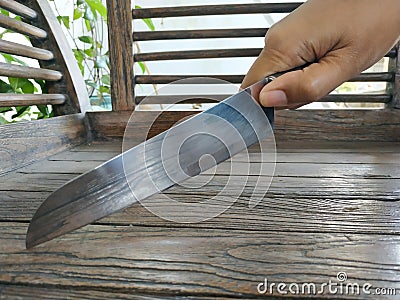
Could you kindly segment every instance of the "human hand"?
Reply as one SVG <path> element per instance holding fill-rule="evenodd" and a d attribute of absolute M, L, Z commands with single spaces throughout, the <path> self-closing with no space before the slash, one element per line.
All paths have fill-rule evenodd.
<path fill-rule="evenodd" d="M 287 70 L 313 62 L 302 70 L 286 73 L 264 87 L 257 98 L 262 105 L 268 107 L 295 108 L 320 99 L 344 82 L 357 75 L 377 62 L 398 42 L 400 34 L 400 0 L 394 0 L 309 0 L 285 18 L 273 26 L 268 32 L 265 38 L 265 46 L 245 77 L 242 84 L 242 89 L 273 73 Z"/>

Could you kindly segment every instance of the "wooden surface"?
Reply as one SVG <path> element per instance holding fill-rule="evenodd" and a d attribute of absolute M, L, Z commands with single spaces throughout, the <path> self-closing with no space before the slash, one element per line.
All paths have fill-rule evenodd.
<path fill-rule="evenodd" d="M 398 127 L 400 116 L 400 110 L 386 110 L 315 110 L 277 111 L 275 118 L 275 137 L 278 142 L 293 141 L 322 141 L 326 140 L 335 141 L 377 141 L 396 142 L 400 141 L 400 134 Z M 92 130 L 97 138 L 122 138 L 125 131 L 126 124 L 131 116 L 133 112 L 105 112 L 87 113 Z M 165 111 L 152 126 L 151 135 L 152 136 L 165 130 L 181 119 L 199 112 L 197 111 Z M 138 124 L 138 135 L 152 124 L 156 117 L 161 112 L 155 111 L 135 111 L 135 120 Z"/>
<path fill-rule="evenodd" d="M 56 94 L 18 94 L 0 93 L 0 107 L 24 106 L 35 105 L 59 105 L 64 103 L 66 99 L 66 95 Z"/>
<path fill-rule="evenodd" d="M 133 110 L 134 106 L 134 99 L 133 48 L 132 28 L 131 5 L 130 1 L 107 0 L 109 49 L 110 65 L 110 75 L 111 89 L 112 107 L 114 111 Z"/>
<path fill-rule="evenodd" d="M 2 40 L 0 40 L 0 51 L 5 53 L 18 55 L 21 56 L 32 58 L 40 60 L 50 60 L 54 58 L 54 56 L 51 51 L 50 51 L 43 49 L 28 46 L 8 41 Z"/>
<path fill-rule="evenodd" d="M 82 143 L 86 140 L 86 134 L 84 124 L 84 119 L 82 115 L 70 115 L 68 116 L 62 116 L 50 119 L 46 119 L 38 121 L 22 122 L 0 126 L 0 175 L 22 166 L 44 158 L 50 155 L 66 149 L 74 145 Z"/>
<path fill-rule="evenodd" d="M 15 14 L 23 17 L 29 19 L 33 19 L 37 17 L 37 13 L 35 11 L 28 7 L 13 0 L 0 0 L 0 7 L 11 12 L 15 13 Z"/>
<path fill-rule="evenodd" d="M 35 210 L 48 195 L 67 181 L 107 160 L 120 152 L 120 142 L 114 141 L 79 146 L 2 176 L 0 184 L 0 294 L 5 298 L 12 297 L 54 299 L 71 297 L 92 299 L 129 298 L 144 299 L 197 298 L 265 298 L 257 293 L 257 285 L 267 277 L 269 282 L 313 282 L 317 284 L 334 280 L 338 272 L 347 272 L 349 282 L 362 284 L 368 281 L 374 287 L 399 288 L 400 261 L 398 251 L 400 240 L 400 216 L 398 207 L 400 176 L 399 143 L 326 143 L 282 144 L 278 150 L 276 175 L 266 196 L 256 208 L 250 210 L 247 206 L 256 178 L 252 176 L 244 191 L 231 208 L 218 217 L 199 224 L 179 224 L 163 220 L 153 215 L 138 204 L 84 228 L 28 251 L 24 249 L 27 225 Z M 227 161 L 211 182 L 202 189 L 193 190 L 177 186 L 164 193 L 180 201 L 207 200 L 218 192 L 226 180 Z M 252 165 L 258 163 L 256 150 L 251 152 Z M 240 181 L 244 178 L 237 173 L 232 175 L 234 180 Z M 227 195 L 236 193 L 233 184 Z M 350 298 L 338 295 L 333 296 L 339 299 Z M 318 298 L 327 298 L 327 293 Z"/>

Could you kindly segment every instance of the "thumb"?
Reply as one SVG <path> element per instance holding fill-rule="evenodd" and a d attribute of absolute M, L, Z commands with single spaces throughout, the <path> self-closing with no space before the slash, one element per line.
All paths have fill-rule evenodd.
<path fill-rule="evenodd" d="M 352 74 L 351 69 L 348 68 L 343 60 L 335 56 L 325 56 L 317 62 L 301 70 L 291 72 L 284 74 L 265 86 L 261 91 L 258 99 L 261 104 L 266 107 L 292 107 L 318 100 L 328 94 L 338 86 L 356 74 Z"/>

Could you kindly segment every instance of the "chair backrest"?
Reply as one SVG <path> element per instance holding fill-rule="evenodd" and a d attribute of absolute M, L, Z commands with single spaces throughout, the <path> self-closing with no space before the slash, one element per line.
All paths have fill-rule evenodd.
<path fill-rule="evenodd" d="M 256 57 L 262 48 L 235 48 L 196 50 L 166 51 L 131 53 L 132 43 L 151 42 L 156 42 L 168 40 L 184 40 L 188 43 L 200 39 L 248 38 L 253 37 L 263 38 L 268 28 L 227 28 L 191 30 L 185 27 L 177 30 L 139 31 L 133 29 L 133 35 L 129 34 L 132 30 L 129 20 L 130 6 L 129 1 L 110 0 L 109 5 L 109 12 L 118 15 L 117 20 L 110 16 L 110 26 L 111 34 L 110 53 L 114 68 L 112 68 L 113 110 L 130 110 L 144 99 L 143 95 L 137 95 L 134 91 L 138 89 L 138 85 L 148 85 L 167 84 L 180 79 L 199 77 L 193 75 L 177 75 L 173 67 L 170 74 L 155 75 L 143 74 L 133 74 L 133 64 L 153 62 L 219 58 Z M 289 13 L 303 3 L 263 3 L 210 5 L 169 7 L 167 2 L 165 7 L 141 8 L 133 8 L 132 13 L 133 20 L 143 20 L 165 18 L 184 19 L 188 17 L 204 17 L 212 15 L 222 16 L 251 14 L 255 15 L 275 13 Z M 388 69 L 382 72 L 372 72 L 364 73 L 352 79 L 353 82 L 380 82 L 387 83 L 387 88 L 378 93 L 340 94 L 332 94 L 320 100 L 320 102 L 370 103 L 384 103 L 388 107 L 400 107 L 398 92 L 398 80 L 399 68 L 397 46 L 385 56 L 389 58 Z M 200 77 L 211 77 L 228 81 L 232 83 L 240 83 L 245 74 L 202 74 Z M 169 104 L 177 98 L 174 94 L 169 96 L 157 96 L 147 97 L 146 103 L 159 104 Z M 210 102 L 210 98 L 222 99 L 228 95 L 203 95 L 199 93 L 185 103 L 203 103 Z M 121 81 L 126 84 L 121 88 Z M 204 83 L 200 79 L 197 83 Z M 207 20 L 203 19 L 205 25 Z"/>
<path fill-rule="evenodd" d="M 0 13 L 0 27 L 23 35 L 29 38 L 32 46 L 17 43 L 0 39 L 0 52 L 38 60 L 40 68 L 31 67 L 6 63 L 0 63 L 0 76 L 31 79 L 40 79 L 45 80 L 45 94 L 12 94 L 6 93 L 0 94 L 0 107 L 42 105 L 53 105 L 56 116 L 60 115 L 84 112 L 89 106 L 87 91 L 81 74 L 78 68 L 71 49 L 58 22 L 51 9 L 47 0 L 0 0 L 0 7 L 22 18 L 16 19 Z"/>
<path fill-rule="evenodd" d="M 233 37 L 237 40 L 253 37 L 262 40 L 267 30 L 264 23 L 260 26 L 244 27 L 247 23 L 234 20 L 246 14 L 256 17 L 269 17 L 271 13 L 289 13 L 303 3 L 269 3 L 223 4 L 216 1 L 209 5 L 171 7 L 169 1 L 158 1 L 163 7 L 140 8 L 136 6 L 132 9 L 131 2 L 123 0 L 107 0 L 111 75 L 111 88 L 113 109 L 114 113 L 89 114 L 89 118 L 99 137 L 123 137 L 126 122 L 135 106 L 143 101 L 144 95 L 137 93 L 149 85 L 161 85 L 179 79 L 189 78 L 193 75 L 184 75 L 178 67 L 165 68 L 161 74 L 134 73 L 134 65 L 147 63 L 151 72 L 153 64 L 167 61 L 182 62 L 204 61 L 220 58 L 247 58 L 254 59 L 262 48 L 249 48 L 244 41 L 242 47 L 233 48 L 229 42 L 225 42 L 224 48 L 206 49 L 195 49 L 198 40 L 204 39 L 221 40 Z M 399 121 L 400 111 L 393 108 L 400 108 L 400 65 L 398 45 L 386 54 L 386 69 L 373 68 L 351 80 L 348 86 L 360 83 L 367 85 L 378 82 L 380 89 L 372 93 L 331 94 L 320 101 L 331 102 L 352 103 L 351 107 L 356 108 L 355 103 L 361 103 L 361 107 L 369 104 L 369 109 L 325 109 L 323 102 L 320 109 L 288 111 L 277 111 L 275 121 L 275 136 L 278 141 L 296 141 L 312 140 L 347 141 L 351 140 L 366 141 L 400 141 Z M 247 69 L 239 72 L 231 71 L 227 74 L 212 74 L 213 67 L 203 68 L 202 76 L 224 79 L 234 83 L 240 83 Z M 159 128 L 165 129 L 180 118 L 195 113 L 191 111 L 166 111 L 157 119 L 162 121 Z M 157 30 L 146 30 L 133 28 L 131 24 L 156 22 L 159 24 L 171 20 L 176 24 L 181 24 L 181 28 Z M 217 16 L 221 18 L 231 16 L 230 28 L 207 28 L 209 16 Z M 146 97 L 146 103 L 160 104 L 159 108 L 176 100 L 176 95 Z M 192 95 L 192 103 L 210 102 L 210 98 L 218 100 L 226 95 L 211 96 L 202 94 L 201 85 Z M 190 47 L 165 49 L 163 43 L 169 39 L 180 45 L 187 42 Z M 197 23 L 205 28 L 187 28 L 187 17 L 196 17 Z M 151 118 L 152 111 L 140 112 L 140 122 L 147 123 Z M 159 49 L 146 51 L 147 47 L 140 47 L 149 43 L 157 43 Z M 153 126 L 153 134 L 160 132 Z M 197 69 L 195 74 L 201 74 Z M 197 83 L 205 83 L 201 80 Z M 141 48 L 139 52 L 137 45 Z"/>

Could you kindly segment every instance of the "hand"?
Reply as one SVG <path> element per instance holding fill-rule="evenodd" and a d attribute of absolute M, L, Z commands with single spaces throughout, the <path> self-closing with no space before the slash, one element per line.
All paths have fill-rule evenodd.
<path fill-rule="evenodd" d="M 283 75 L 264 87 L 261 91 L 258 99 L 264 107 L 296 108 L 308 103 L 318 100 L 328 94 L 342 83 L 357 75 L 377 62 L 398 42 L 400 33 L 400 0 L 309 0 L 285 18 L 273 26 L 268 32 L 265 38 L 265 47 L 250 69 L 242 84 L 242 89 L 273 73 L 288 70 L 311 62 L 312 64 L 302 70 L 290 72 Z"/>

